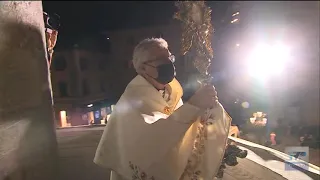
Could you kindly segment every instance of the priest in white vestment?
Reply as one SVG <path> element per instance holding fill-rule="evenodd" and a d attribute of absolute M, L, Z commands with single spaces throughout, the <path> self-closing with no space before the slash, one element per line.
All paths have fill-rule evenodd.
<path fill-rule="evenodd" d="M 199 122 L 198 117 L 204 113 L 206 109 L 214 106 L 217 100 L 217 94 L 213 86 L 206 86 L 202 87 L 191 97 L 189 101 L 183 104 L 181 99 L 183 92 L 179 83 L 175 78 L 174 56 L 169 52 L 167 42 L 161 38 L 152 38 L 144 40 L 137 45 L 133 53 L 133 64 L 138 74 L 128 85 L 120 99 L 116 105 L 109 119 L 97 149 L 94 162 L 100 166 L 111 170 L 111 180 L 169 180 L 208 179 L 206 178 L 196 178 L 202 171 L 190 171 L 193 165 L 191 160 L 195 145 Z M 222 142 L 218 150 L 221 151 L 224 147 L 224 142 Z M 209 162 L 205 162 L 207 167 Z M 216 162 L 220 160 L 213 160 Z"/>

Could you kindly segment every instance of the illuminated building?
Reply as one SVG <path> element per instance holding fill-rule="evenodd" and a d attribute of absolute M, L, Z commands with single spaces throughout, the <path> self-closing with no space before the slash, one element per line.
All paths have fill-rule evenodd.
<path fill-rule="evenodd" d="M 80 43 L 80 45 L 76 44 L 71 48 L 62 50 L 58 50 L 54 53 L 51 68 L 51 79 L 54 102 L 55 116 L 57 122 L 57 126 L 60 127 L 84 125 L 88 125 L 90 123 L 100 124 L 107 116 L 111 112 L 110 107 L 113 102 L 112 99 L 112 87 L 108 78 L 110 75 L 108 71 L 109 51 L 104 49 L 100 51 L 91 49 Z M 86 39 L 84 44 L 89 44 L 90 40 Z"/>

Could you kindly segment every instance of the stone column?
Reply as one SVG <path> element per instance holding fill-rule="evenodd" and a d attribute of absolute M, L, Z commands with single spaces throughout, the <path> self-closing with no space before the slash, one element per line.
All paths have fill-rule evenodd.
<path fill-rule="evenodd" d="M 52 97 L 48 65 L 45 50 L 45 44 L 43 14 L 42 5 L 42 1 L 0 1 L 0 180 L 55 180 L 57 159 L 57 147 L 52 105 Z"/>

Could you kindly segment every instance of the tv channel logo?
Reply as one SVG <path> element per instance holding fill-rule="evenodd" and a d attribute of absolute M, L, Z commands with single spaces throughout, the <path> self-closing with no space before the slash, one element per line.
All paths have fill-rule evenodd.
<path fill-rule="evenodd" d="M 309 154 L 309 147 L 303 147 L 297 146 L 299 147 L 286 147 L 285 149 L 285 153 L 289 155 L 289 158 L 285 160 L 285 170 L 290 171 L 298 170 L 294 167 L 299 167 L 303 169 L 308 170 Z"/>

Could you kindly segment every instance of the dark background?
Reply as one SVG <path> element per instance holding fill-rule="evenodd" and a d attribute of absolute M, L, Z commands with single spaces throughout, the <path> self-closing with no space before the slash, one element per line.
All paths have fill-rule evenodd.
<path fill-rule="evenodd" d="M 113 30 L 131 28 L 164 24 L 168 23 L 172 18 L 177 9 L 174 5 L 174 1 L 105 1 L 107 2 L 99 1 L 53 1 L 43 1 L 44 12 L 51 13 L 56 13 L 60 16 L 61 26 L 59 30 L 59 40 L 57 46 L 60 47 L 68 44 L 82 37 L 87 36 L 98 35 L 107 30 Z M 206 3 L 212 8 L 213 25 L 217 23 L 225 14 L 227 7 L 233 2 L 220 2 L 210 1 Z"/>

